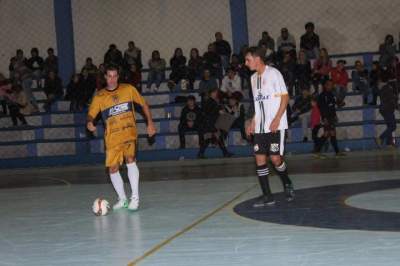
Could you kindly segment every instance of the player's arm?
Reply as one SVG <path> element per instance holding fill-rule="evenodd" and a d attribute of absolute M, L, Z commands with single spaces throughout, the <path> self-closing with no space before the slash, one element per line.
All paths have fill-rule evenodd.
<path fill-rule="evenodd" d="M 272 122 L 271 121 L 270 130 L 271 132 L 275 132 L 277 131 L 282 117 L 285 113 L 286 109 L 289 102 L 289 96 L 285 83 L 281 74 L 277 72 L 276 77 L 276 90 L 275 88 L 276 93 L 273 97 L 280 97 L 281 99 L 279 108 Z"/>
<path fill-rule="evenodd" d="M 96 127 L 93 122 L 101 110 L 100 109 L 100 105 L 96 96 L 94 96 L 91 104 L 90 104 L 88 113 L 87 118 L 87 129 L 92 132 L 94 132 L 96 131 Z"/>

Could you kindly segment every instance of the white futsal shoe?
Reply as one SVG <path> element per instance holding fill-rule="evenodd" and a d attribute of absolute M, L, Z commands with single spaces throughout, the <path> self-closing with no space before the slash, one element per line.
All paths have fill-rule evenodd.
<path fill-rule="evenodd" d="M 119 199 L 117 203 L 113 205 L 113 210 L 118 210 L 123 208 L 127 208 L 128 206 L 128 200 L 124 199 L 124 200 Z"/>
<path fill-rule="evenodd" d="M 139 206 L 139 199 L 136 197 L 132 197 L 128 207 L 128 210 L 133 211 L 134 211 L 138 210 Z"/>

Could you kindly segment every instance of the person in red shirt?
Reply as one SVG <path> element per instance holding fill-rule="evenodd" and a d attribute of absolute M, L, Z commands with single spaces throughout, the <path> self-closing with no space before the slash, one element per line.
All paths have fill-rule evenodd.
<path fill-rule="evenodd" d="M 347 72 L 345 68 L 346 61 L 344 60 L 338 60 L 337 63 L 336 67 L 332 69 L 330 75 L 335 87 L 335 94 L 337 98 L 337 103 L 338 107 L 343 107 L 345 104 L 344 100 L 347 92 L 347 86 L 349 79 Z"/>

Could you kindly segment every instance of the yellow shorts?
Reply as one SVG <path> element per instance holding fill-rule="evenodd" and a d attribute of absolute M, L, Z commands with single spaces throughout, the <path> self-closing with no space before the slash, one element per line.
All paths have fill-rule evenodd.
<path fill-rule="evenodd" d="M 137 143 L 135 140 L 134 142 L 130 142 L 122 144 L 116 147 L 111 148 L 106 150 L 106 167 L 117 166 L 115 165 L 120 165 L 124 162 L 124 158 L 132 156 L 132 157 L 136 157 L 136 147 Z"/>

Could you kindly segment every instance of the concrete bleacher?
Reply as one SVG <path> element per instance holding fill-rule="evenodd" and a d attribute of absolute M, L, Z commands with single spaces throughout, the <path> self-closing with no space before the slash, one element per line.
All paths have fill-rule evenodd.
<path fill-rule="evenodd" d="M 97 135 L 93 138 L 88 138 L 85 127 L 86 112 L 69 112 L 69 101 L 60 101 L 54 104 L 50 113 L 45 113 L 43 107 L 45 96 L 42 91 L 34 91 L 35 96 L 39 103 L 40 112 L 26 117 L 29 127 L 12 127 L 11 119 L 7 117 L 0 117 L 0 167 L 21 166 L 34 166 L 76 163 L 100 163 L 104 160 L 103 133 L 102 125 L 98 125 Z M 179 139 L 177 132 L 179 117 L 183 104 L 174 103 L 175 97 L 181 95 L 193 95 L 200 101 L 197 91 L 175 92 L 171 93 L 164 82 L 157 93 L 143 92 L 144 96 L 151 107 L 158 133 L 156 137 L 156 143 L 151 146 L 147 142 L 145 122 L 138 113 L 139 147 L 139 153 L 138 158 L 142 160 L 161 160 L 165 159 L 176 160 L 183 157 L 188 158 L 195 158 L 198 146 L 198 139 L 196 134 L 187 134 L 187 149 L 178 151 Z M 339 124 L 337 131 L 340 146 L 352 149 L 368 149 L 374 147 L 373 140 L 384 128 L 383 120 L 379 113 L 378 108 L 373 106 L 362 106 L 362 95 L 350 90 L 346 98 L 346 107 L 338 109 Z M 287 151 L 292 153 L 309 152 L 312 146 L 312 142 L 302 143 L 303 136 L 300 124 L 296 123 L 288 130 Z M 251 155 L 252 151 L 247 142 L 241 139 L 240 131 L 234 130 L 229 133 L 228 141 L 229 149 L 241 156 Z M 365 54 L 356 54 L 332 56 L 334 63 L 338 59 L 345 59 L 349 65 L 353 65 L 356 60 L 366 59 L 371 62 L 377 58 L 373 52 Z M 212 147 L 206 155 L 210 157 L 219 156 L 219 151 Z M 250 104 L 250 100 L 246 98 L 245 103 L 246 107 Z M 146 79 L 146 71 L 142 76 Z M 400 119 L 399 112 L 395 116 Z M 198 87 L 197 81 L 194 88 Z M 352 68 L 348 67 L 349 73 Z M 400 133 L 400 128 L 396 133 Z"/>

